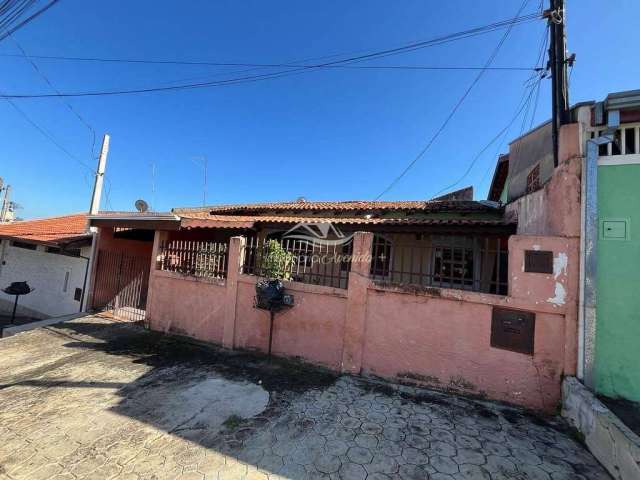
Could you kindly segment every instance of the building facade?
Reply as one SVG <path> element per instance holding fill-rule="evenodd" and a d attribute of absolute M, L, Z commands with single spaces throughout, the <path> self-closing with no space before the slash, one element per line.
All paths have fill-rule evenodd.
<path fill-rule="evenodd" d="M 10 315 L 16 298 L 1 291 L 14 282 L 27 282 L 33 291 L 27 295 L 20 296 L 17 311 L 18 316 L 40 319 L 65 315 L 81 312 L 85 304 L 85 292 L 88 277 L 92 237 L 87 231 L 87 214 L 78 214 L 39 220 L 23 221 L 0 225 L 0 312 L 4 315 Z"/>

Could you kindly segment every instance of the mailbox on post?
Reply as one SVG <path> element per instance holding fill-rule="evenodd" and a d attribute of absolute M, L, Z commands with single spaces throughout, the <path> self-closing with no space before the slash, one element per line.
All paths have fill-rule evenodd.
<path fill-rule="evenodd" d="M 289 307 L 293 306 L 294 302 L 293 296 L 285 293 L 284 285 L 281 280 L 275 279 L 271 280 L 261 280 L 256 285 L 255 307 L 259 309 L 269 310 L 270 314 L 269 342 L 268 347 L 268 355 L 271 356 L 274 319 L 275 312 L 280 310 L 285 307 Z"/>
<path fill-rule="evenodd" d="M 21 282 L 13 282 L 7 287 L 3 289 L 3 292 L 9 295 L 15 295 L 15 300 L 11 320 L 11 324 L 13 324 L 15 320 L 16 313 L 19 296 L 28 294 L 32 292 L 33 290 L 25 280 Z"/>

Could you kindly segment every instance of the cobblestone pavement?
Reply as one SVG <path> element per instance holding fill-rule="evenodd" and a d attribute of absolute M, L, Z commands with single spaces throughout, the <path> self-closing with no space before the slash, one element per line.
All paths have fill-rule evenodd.
<path fill-rule="evenodd" d="M 4 367 L 0 375 L 0 479 L 245 479 L 287 478 L 372 479 L 515 479 L 520 480 L 609 479 L 593 457 L 567 434 L 560 419 L 540 420 L 519 410 L 487 402 L 479 402 L 447 395 L 343 377 L 284 361 L 268 361 L 249 354 L 231 354 L 155 334 L 132 326 L 89 317 L 56 326 L 36 330 L 0 341 L 0 354 Z"/>

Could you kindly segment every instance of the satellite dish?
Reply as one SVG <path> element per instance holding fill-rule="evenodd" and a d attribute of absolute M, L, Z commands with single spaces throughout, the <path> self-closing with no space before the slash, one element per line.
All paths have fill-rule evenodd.
<path fill-rule="evenodd" d="M 149 207 L 149 206 L 145 200 L 140 199 L 135 202 L 135 207 L 138 211 L 139 212 L 143 213 L 148 211 Z"/>

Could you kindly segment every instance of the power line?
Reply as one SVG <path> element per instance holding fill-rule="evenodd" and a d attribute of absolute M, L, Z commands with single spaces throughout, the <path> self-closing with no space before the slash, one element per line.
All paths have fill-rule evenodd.
<path fill-rule="evenodd" d="M 238 62 L 228 63 L 204 62 L 139 60 L 127 59 L 84 57 L 73 57 L 38 55 L 33 55 L 29 54 L 28 57 L 32 59 L 51 60 L 109 63 L 161 64 L 182 65 L 230 66 L 248 67 L 261 69 L 266 68 L 299 68 L 307 66 L 297 63 L 242 63 Z M 389 70 L 460 70 L 464 71 L 471 70 L 481 70 L 485 67 L 479 66 L 433 66 L 411 65 L 321 65 L 314 66 L 312 65 L 308 67 L 319 68 Z M 531 71 L 536 69 L 531 67 L 505 66 L 490 67 L 486 70 L 505 71 Z M 0 53 L 0 57 L 22 57 L 25 55 L 6 53 Z M 207 78 L 203 76 L 198 78 Z"/>
<path fill-rule="evenodd" d="M 548 42 L 549 37 L 548 33 L 549 27 L 547 24 L 547 28 L 543 32 L 544 41 L 541 46 L 541 54 L 539 57 L 540 64 L 538 65 L 541 67 L 544 65 Z M 533 126 L 534 122 L 537 111 L 541 82 L 538 82 L 537 87 L 534 103 L 533 114 L 532 112 L 531 120 L 529 126 L 530 130 Z"/>
<path fill-rule="evenodd" d="M 444 130 L 447 126 L 459 108 L 482 77 L 487 69 L 483 69 L 478 74 L 463 94 L 439 128 L 430 139 L 427 144 L 418 154 L 391 183 L 375 197 L 375 201 L 379 199 L 393 188 L 411 169 L 425 154 Z M 493 51 L 486 63 L 484 67 L 489 67 L 493 62 L 498 53 L 508 37 L 514 24 L 515 23 L 511 23 Z M 518 20 L 520 14 L 527 4 L 529 0 L 523 0 L 523 1 L 512 21 Z"/>
<path fill-rule="evenodd" d="M 60 94 L 59 90 L 57 89 L 46 75 L 32 59 L 32 58 L 21 45 L 13 36 L 10 36 L 11 39 L 22 54 L 20 56 L 29 62 L 38 75 L 47 83 L 52 90 L 58 94 Z M 61 101 L 69 110 L 89 131 L 92 136 L 92 144 L 91 148 L 92 156 L 92 160 L 95 155 L 96 132 L 89 122 L 67 101 L 63 98 L 59 97 Z"/>
<path fill-rule="evenodd" d="M 443 188 L 431 196 L 431 198 L 436 197 L 460 184 L 468 175 L 479 158 L 504 134 L 509 130 L 515 121 L 523 111 L 525 112 L 524 117 L 526 119 L 527 114 L 534 92 L 543 78 L 539 78 L 537 84 L 527 87 L 524 94 L 514 115 L 510 120 L 507 125 L 498 132 L 474 157 L 461 177 L 453 183 Z M 527 96 L 527 90 L 530 90 Z"/>
<path fill-rule="evenodd" d="M 432 197 L 436 197 L 458 185 L 464 180 L 471 171 L 477 161 L 492 144 L 502 135 L 506 136 L 511 127 L 522 111 L 524 110 L 520 135 L 524 132 L 529 110 L 531 106 L 531 101 L 535 91 L 534 107 L 529 127 L 530 129 L 534 120 L 542 81 L 545 76 L 543 67 L 545 59 L 548 35 L 548 25 L 544 30 L 538 53 L 536 57 L 534 70 L 537 72 L 525 82 L 526 86 L 518 105 L 522 105 L 517 111 L 506 127 L 499 132 L 472 160 L 464 173 L 457 181 L 435 193 Z M 481 184 L 491 168 L 491 164 L 483 176 L 481 182 Z"/>
<path fill-rule="evenodd" d="M 68 157 L 90 171 L 88 172 L 94 173 L 94 169 L 92 168 L 68 150 L 52 135 L 30 118 L 28 114 L 17 105 L 11 99 L 7 98 L 0 92 L 0 97 L 4 98 L 24 119 L 36 129 L 60 150 Z"/>
<path fill-rule="evenodd" d="M 308 71 L 326 68 L 347 63 L 353 63 L 382 58 L 389 56 L 443 44 L 505 28 L 510 31 L 514 25 L 532 21 L 540 17 L 538 13 L 526 15 L 472 29 L 402 46 L 366 54 L 314 65 L 301 65 L 289 70 L 256 75 L 252 75 L 222 80 L 179 85 L 125 90 L 95 91 L 54 94 L 10 94 L 5 97 L 14 99 L 33 98 L 103 96 L 145 93 L 225 86 L 283 77 Z M 485 72 L 487 68 L 482 68 L 481 73 Z"/>
<path fill-rule="evenodd" d="M 0 34 L 0 41 L 5 40 L 3 39 L 21 29 L 57 3 L 60 0 L 51 0 L 48 4 L 44 6 L 27 18 L 5 32 Z M 11 15 L 3 19 L 0 23 L 0 30 L 7 28 L 13 21 L 15 21 L 32 6 L 37 2 L 34 1 L 22 2 L 23 6 L 18 8 L 18 10 L 13 12 Z M 5 6 L 10 8 L 11 2 L 5 2 Z"/>
<path fill-rule="evenodd" d="M 198 66 L 212 66 L 225 67 L 230 66 L 264 68 L 300 68 L 307 66 L 296 63 L 253 63 L 231 62 L 217 62 L 165 60 L 149 60 L 131 59 L 88 57 L 75 57 L 40 55 L 29 55 L 31 59 L 89 62 L 108 63 L 149 64 L 154 65 L 158 64 Z M 384 70 L 388 69 L 409 70 L 481 70 L 485 67 L 479 66 L 432 66 L 410 65 L 321 65 L 314 66 L 309 67 L 320 68 L 357 69 L 380 69 Z M 528 67 L 504 66 L 502 67 L 490 67 L 486 70 L 507 71 L 530 71 L 535 69 Z M 22 57 L 23 55 L 7 53 L 1 53 L 0 57 Z"/>

